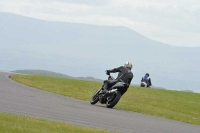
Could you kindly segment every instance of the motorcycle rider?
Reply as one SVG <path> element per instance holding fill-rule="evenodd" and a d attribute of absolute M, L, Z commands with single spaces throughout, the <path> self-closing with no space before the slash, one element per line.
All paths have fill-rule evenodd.
<path fill-rule="evenodd" d="M 145 82 L 147 84 L 147 88 L 148 87 L 152 86 L 151 79 L 149 76 L 149 73 L 146 73 L 144 77 L 142 77 L 141 82 Z"/>
<path fill-rule="evenodd" d="M 133 65 L 131 64 L 133 63 L 127 62 L 123 65 L 125 66 L 120 66 L 120 67 L 109 70 L 106 70 L 106 74 L 109 75 L 111 73 L 119 72 L 118 73 L 118 75 L 116 79 L 112 80 L 105 80 L 104 83 L 103 88 L 104 92 L 103 90 L 104 93 L 108 93 L 108 89 L 112 86 L 116 84 L 118 82 L 123 82 L 128 84 L 126 88 L 124 89 L 127 89 L 123 92 L 126 92 L 131 82 L 133 77 L 133 73 L 131 71 Z"/>

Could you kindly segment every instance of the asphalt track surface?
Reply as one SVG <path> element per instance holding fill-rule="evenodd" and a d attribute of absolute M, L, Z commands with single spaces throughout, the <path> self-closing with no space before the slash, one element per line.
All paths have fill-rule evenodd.
<path fill-rule="evenodd" d="M 179 122 L 162 118 L 132 112 L 121 110 L 115 108 L 111 109 L 106 108 L 104 105 L 92 105 L 88 102 L 51 93 L 40 90 L 23 85 L 12 80 L 9 77 L 12 73 L 0 72 L 0 112 L 12 113 L 15 114 L 33 116 L 67 122 L 68 123 L 90 127 L 95 128 L 99 128 L 114 131 L 126 133 L 200 133 L 200 126 L 196 125 Z"/>

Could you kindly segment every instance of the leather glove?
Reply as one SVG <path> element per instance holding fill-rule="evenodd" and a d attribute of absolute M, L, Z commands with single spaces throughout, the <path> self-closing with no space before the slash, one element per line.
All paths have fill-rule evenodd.
<path fill-rule="evenodd" d="M 109 75 L 110 75 L 110 74 L 109 70 L 106 70 L 106 74 Z"/>

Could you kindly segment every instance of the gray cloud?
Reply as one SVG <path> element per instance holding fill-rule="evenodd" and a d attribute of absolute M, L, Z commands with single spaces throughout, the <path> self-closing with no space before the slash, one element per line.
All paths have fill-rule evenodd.
<path fill-rule="evenodd" d="M 178 45 L 191 46 L 191 41 L 194 46 L 200 46 L 200 38 L 198 37 L 200 32 L 200 27 L 198 26 L 200 19 L 200 1 L 196 0 L 182 0 L 181 2 L 178 0 L 133 0 L 135 1 L 129 0 L 83 0 L 37 0 L 33 1 L 31 0 L 27 0 L 15 1 L 11 0 L 3 1 L 5 0 L 0 0 L 0 11 L 15 13 L 46 20 L 63 21 L 85 23 L 101 25 L 114 25 L 125 26 L 130 28 L 150 38 L 167 43 L 174 45 Z"/>
<path fill-rule="evenodd" d="M 109 0 L 52 0 L 55 1 L 62 2 L 71 3 L 78 4 L 93 5 L 100 6 L 101 5 L 105 5 L 109 3 Z"/>
<path fill-rule="evenodd" d="M 93 11 L 87 14 L 91 14 L 95 15 L 96 14 L 106 16 L 104 15 L 111 16 L 122 17 L 130 19 L 134 21 L 146 22 L 157 26 L 170 28 L 184 31 L 189 32 L 195 32 L 199 33 L 200 31 L 199 23 L 200 17 L 200 6 L 196 6 L 195 8 L 196 8 L 194 11 L 193 7 L 194 5 L 189 8 L 188 6 L 178 6 L 174 5 L 170 4 L 172 5 L 168 5 L 161 7 L 163 8 L 152 6 L 145 7 L 141 6 L 125 7 L 127 8 L 121 7 L 117 7 L 113 6 L 111 9 L 110 6 L 108 6 L 103 8 L 103 12 L 102 13 L 102 8 L 97 8 L 93 9 Z"/>

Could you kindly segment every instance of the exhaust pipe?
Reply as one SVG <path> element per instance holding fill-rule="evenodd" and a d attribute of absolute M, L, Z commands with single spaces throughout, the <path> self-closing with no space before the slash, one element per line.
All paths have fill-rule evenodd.
<path fill-rule="evenodd" d="M 113 90 L 108 91 L 109 94 L 114 92 L 118 90 L 117 89 L 113 89 Z"/>

